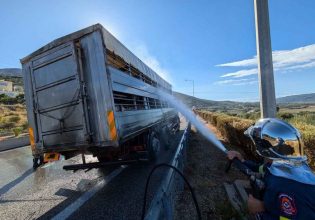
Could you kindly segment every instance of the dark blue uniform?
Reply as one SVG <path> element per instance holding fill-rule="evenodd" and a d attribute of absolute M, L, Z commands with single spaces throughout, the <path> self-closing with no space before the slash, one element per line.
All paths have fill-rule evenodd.
<path fill-rule="evenodd" d="M 265 191 L 263 200 L 265 208 L 265 212 L 261 214 L 262 219 L 302 219 L 310 220 L 313 219 L 315 220 L 315 185 L 302 183 L 291 179 L 276 176 L 270 173 L 265 164 L 264 166 L 264 175 Z M 259 165 L 251 161 L 246 161 L 243 163 L 255 172 L 259 172 Z"/>

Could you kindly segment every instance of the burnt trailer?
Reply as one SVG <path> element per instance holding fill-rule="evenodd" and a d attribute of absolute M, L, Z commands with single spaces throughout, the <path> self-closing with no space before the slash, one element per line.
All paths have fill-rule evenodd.
<path fill-rule="evenodd" d="M 79 153 L 86 154 L 92 154 L 102 161 L 120 161 L 137 155 L 154 159 L 158 156 L 161 144 L 167 145 L 166 137 L 179 129 L 179 114 L 157 95 L 157 89 L 172 94 L 172 86 L 163 79 L 131 52 L 99 23 L 55 40 L 22 59 L 22 63 L 26 102 L 31 146 L 34 158 L 34 166 L 38 166 L 46 156 L 55 153 L 61 154 L 68 158 Z"/>

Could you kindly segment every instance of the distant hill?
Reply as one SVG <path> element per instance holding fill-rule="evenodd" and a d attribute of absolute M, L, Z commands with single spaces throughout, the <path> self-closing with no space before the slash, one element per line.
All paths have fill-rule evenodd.
<path fill-rule="evenodd" d="M 295 95 L 283 97 L 277 98 L 277 103 L 309 103 L 315 103 L 315 93 L 311 93 L 309 94 L 305 94 Z"/>
<path fill-rule="evenodd" d="M 207 109 L 212 111 L 216 111 L 233 113 L 246 112 L 255 111 L 259 111 L 259 102 L 245 102 L 223 101 L 218 101 L 210 100 L 195 98 L 191 96 L 173 91 L 173 95 L 178 99 L 184 103 L 189 107 L 195 106 L 198 108 Z M 291 108 L 294 107 L 301 107 L 302 104 L 309 105 L 315 103 L 315 92 L 310 94 L 305 94 L 289 96 L 285 97 L 281 97 L 277 99 L 277 104 L 280 108 L 287 107 Z"/>
<path fill-rule="evenodd" d="M 248 111 L 252 109 L 257 108 L 259 107 L 257 102 L 247 103 L 249 102 L 244 102 L 224 101 L 218 101 L 202 99 L 197 98 L 181 93 L 177 92 L 173 92 L 173 95 L 189 107 L 195 106 L 198 108 L 207 109 L 217 111 L 215 110 L 226 111 L 240 110 Z"/>
<path fill-rule="evenodd" d="M 22 77 L 22 70 L 19 68 L 2 68 L 4 69 L 0 69 L 0 76 L 16 77 Z"/>
<path fill-rule="evenodd" d="M 255 102 L 249 102 L 243 103 L 245 102 L 223 101 L 216 101 L 196 98 L 182 93 L 174 92 L 173 95 L 183 102 L 188 106 L 194 106 L 202 108 L 206 108 L 210 107 L 212 109 L 223 109 L 248 108 L 257 107 L 259 103 Z M 309 94 L 305 94 L 282 97 L 277 98 L 277 104 L 290 104 L 297 103 L 295 104 L 304 103 L 306 104 L 311 103 L 315 103 L 315 93 L 311 93 Z M 2 68 L 0 71 L 0 79 L 3 79 L 13 81 L 17 84 L 22 84 L 22 79 L 20 80 L 14 77 L 22 78 L 22 70 L 19 68 Z M 16 79 L 11 79 L 12 76 Z"/>

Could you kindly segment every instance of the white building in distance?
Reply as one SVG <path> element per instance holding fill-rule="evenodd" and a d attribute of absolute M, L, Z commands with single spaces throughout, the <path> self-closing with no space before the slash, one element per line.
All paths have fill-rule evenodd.
<path fill-rule="evenodd" d="M 13 83 L 9 81 L 1 80 L 0 81 L 0 91 L 7 92 L 12 92 L 13 90 Z"/>

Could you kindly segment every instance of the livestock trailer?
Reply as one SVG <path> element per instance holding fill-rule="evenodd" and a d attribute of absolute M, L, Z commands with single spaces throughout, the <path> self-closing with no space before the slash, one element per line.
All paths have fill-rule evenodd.
<path fill-rule="evenodd" d="M 157 89 L 172 94 L 172 86 L 140 60 L 99 23 L 55 40 L 32 53 L 21 60 L 25 91 L 25 96 L 29 126 L 30 141 L 34 159 L 34 167 L 40 166 L 46 155 L 61 154 L 67 159 L 77 154 L 92 154 L 102 161 L 122 161 L 131 156 L 140 155 L 153 159 L 157 157 L 160 149 L 161 136 L 165 137 L 179 129 L 179 114 L 157 95 Z"/>

